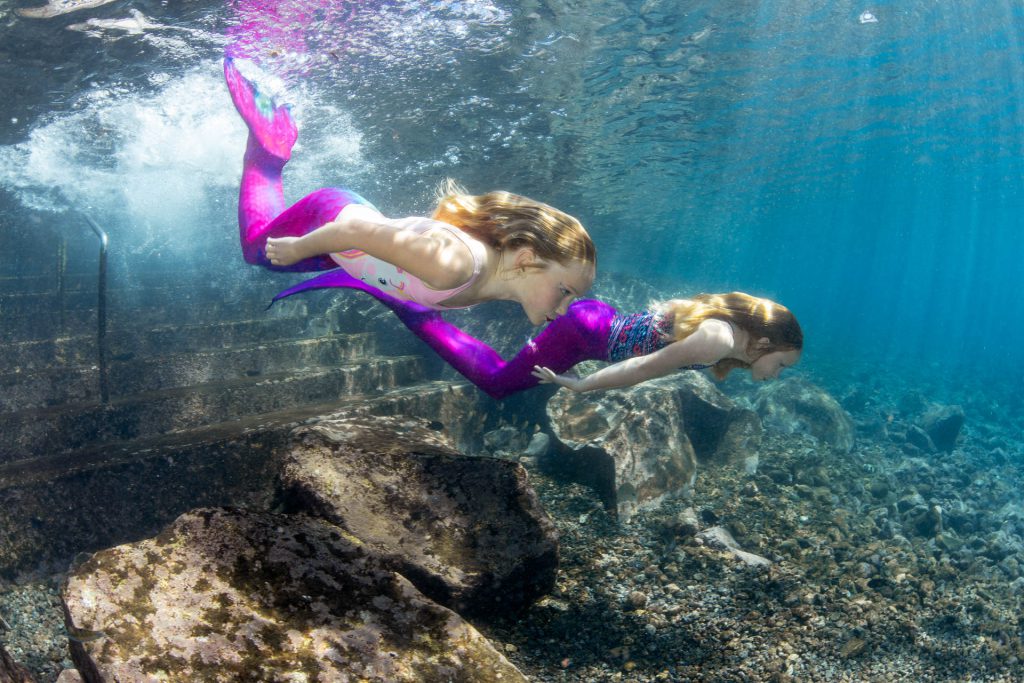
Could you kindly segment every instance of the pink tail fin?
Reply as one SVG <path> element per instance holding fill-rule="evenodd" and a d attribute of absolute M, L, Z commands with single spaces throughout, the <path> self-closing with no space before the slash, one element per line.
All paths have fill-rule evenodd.
<path fill-rule="evenodd" d="M 298 134 L 297 128 L 291 116 L 288 105 L 277 105 L 267 93 L 261 92 L 257 84 L 245 78 L 239 71 L 232 58 L 228 57 L 224 59 L 224 69 L 225 79 L 235 107 L 247 125 L 251 134 L 265 151 L 283 161 L 288 161 Z"/>

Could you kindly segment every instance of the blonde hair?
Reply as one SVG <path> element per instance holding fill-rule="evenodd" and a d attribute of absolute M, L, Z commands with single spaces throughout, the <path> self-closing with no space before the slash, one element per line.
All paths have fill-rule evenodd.
<path fill-rule="evenodd" d="M 509 192 L 497 191 L 478 196 L 470 195 L 453 180 L 447 179 L 438 189 L 438 203 L 432 218 L 454 225 L 499 251 L 512 250 L 524 247 L 532 249 L 538 258 L 564 265 L 577 261 L 596 266 L 596 249 L 589 235 L 577 219 L 549 205 Z"/>
<path fill-rule="evenodd" d="M 796 318 L 788 308 L 771 300 L 757 297 L 741 292 L 731 292 L 722 294 L 699 294 L 689 299 L 677 299 L 664 302 L 657 307 L 660 313 L 672 322 L 671 336 L 673 341 L 679 341 L 694 333 L 702 322 L 709 319 L 725 320 L 748 332 L 749 337 L 747 353 L 754 360 L 766 354 L 778 351 L 803 350 L 803 332 Z M 751 364 L 738 359 L 727 358 L 719 361 L 713 366 L 712 371 L 718 379 L 724 379 L 732 369 L 749 368 Z M 764 344 L 759 341 L 766 338 L 768 343 Z"/>

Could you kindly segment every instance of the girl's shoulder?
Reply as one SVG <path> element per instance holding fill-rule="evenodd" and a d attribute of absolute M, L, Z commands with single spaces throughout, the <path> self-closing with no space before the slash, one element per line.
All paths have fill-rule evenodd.
<path fill-rule="evenodd" d="M 733 331 L 731 323 L 725 320 L 718 318 L 707 318 L 698 325 L 698 328 L 708 334 L 716 334 L 727 333 L 731 335 Z"/>
<path fill-rule="evenodd" d="M 717 318 L 707 318 L 698 325 L 696 332 L 709 343 L 718 343 L 732 347 L 735 334 L 733 327 L 730 322 Z"/>
<path fill-rule="evenodd" d="M 439 230 L 449 233 L 453 233 L 458 237 L 469 236 L 457 227 L 451 224 L 431 218 L 422 216 L 409 216 L 404 218 L 395 219 L 391 222 L 398 227 L 422 234 L 435 230 Z"/>

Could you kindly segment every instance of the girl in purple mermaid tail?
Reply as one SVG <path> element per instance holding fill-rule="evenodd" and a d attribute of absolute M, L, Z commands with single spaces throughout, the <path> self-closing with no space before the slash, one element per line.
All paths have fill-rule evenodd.
<path fill-rule="evenodd" d="M 588 234 L 575 218 L 543 203 L 502 191 L 472 197 L 449 181 L 432 218 L 387 219 L 355 192 L 334 188 L 321 189 L 285 208 L 281 177 L 298 133 L 287 107 L 277 105 L 241 74 L 232 58 L 224 61 L 225 78 L 234 104 L 249 128 L 239 200 L 240 238 L 245 261 L 279 271 L 329 271 L 281 293 L 285 295 L 316 288 L 351 285 L 350 278 L 402 301 L 409 301 L 434 310 L 468 307 L 488 300 L 511 300 L 520 303 L 532 324 L 538 325 L 564 314 L 571 302 L 591 287 L 597 252 Z"/>
<path fill-rule="evenodd" d="M 743 293 L 707 294 L 662 303 L 652 312 L 621 314 L 607 304 L 593 299 L 573 302 L 566 314 L 557 318 L 507 362 L 494 349 L 443 319 L 438 312 L 408 301 L 401 301 L 352 279 L 338 285 L 366 291 L 390 308 L 402 322 L 449 364 L 484 392 L 498 399 L 543 383 L 554 383 L 578 392 L 627 386 L 683 369 L 710 369 L 718 379 L 724 379 L 732 369 L 747 368 L 755 380 L 775 379 L 783 369 L 800 361 L 804 335 L 794 315 L 782 305 Z M 584 360 L 609 360 L 612 364 L 581 379 L 561 374 Z"/>

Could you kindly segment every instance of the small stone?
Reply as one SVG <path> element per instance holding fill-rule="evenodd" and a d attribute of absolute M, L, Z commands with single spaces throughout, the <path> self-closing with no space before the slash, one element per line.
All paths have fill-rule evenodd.
<path fill-rule="evenodd" d="M 640 591 L 634 591 L 629 594 L 628 599 L 629 604 L 635 609 L 640 609 L 646 606 L 649 597 L 644 593 Z"/>
<path fill-rule="evenodd" d="M 545 456 L 549 452 L 550 446 L 550 436 L 542 432 L 536 432 L 531 438 L 523 454 L 528 457 L 535 458 L 540 458 Z"/>
<path fill-rule="evenodd" d="M 696 512 L 693 507 L 688 507 L 680 512 L 676 518 L 677 532 L 680 537 L 688 537 L 697 534 L 700 530 L 700 523 Z"/>
<path fill-rule="evenodd" d="M 840 656 L 844 658 L 849 658 L 854 657 L 862 653 L 868 643 L 864 639 L 857 637 L 851 637 L 843 646 L 840 652 Z"/>

